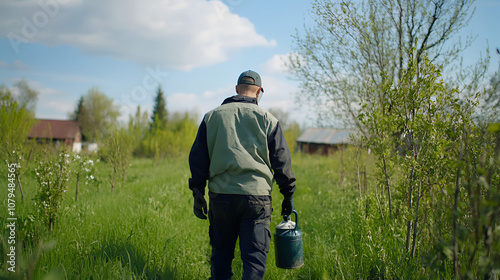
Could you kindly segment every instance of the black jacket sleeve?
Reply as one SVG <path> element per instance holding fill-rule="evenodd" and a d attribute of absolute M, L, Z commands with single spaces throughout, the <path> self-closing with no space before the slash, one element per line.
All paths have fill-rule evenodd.
<path fill-rule="evenodd" d="M 293 195 L 296 188 L 295 183 L 296 179 L 294 174 L 292 170 L 291 157 L 290 152 L 280 125 L 279 122 L 269 136 L 268 141 L 269 152 L 271 167 L 274 172 L 274 177 L 280 189 L 280 191 L 284 196 L 288 196 Z"/>
<path fill-rule="evenodd" d="M 203 193 L 204 193 L 206 182 L 209 178 L 209 172 L 210 160 L 208 150 L 206 125 L 203 120 L 199 127 L 199 129 L 196 138 L 190 152 L 189 157 L 189 162 L 191 174 L 191 178 L 189 180 L 189 187 L 192 191 L 194 187 Z"/>

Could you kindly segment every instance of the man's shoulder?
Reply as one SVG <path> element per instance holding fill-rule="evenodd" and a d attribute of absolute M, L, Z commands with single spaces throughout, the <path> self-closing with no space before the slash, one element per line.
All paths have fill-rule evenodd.
<path fill-rule="evenodd" d="M 271 113 L 263 109 L 262 109 L 265 113 L 265 114 L 267 117 L 268 118 L 273 122 L 276 122 L 277 124 L 278 120 L 272 113 Z"/>
<path fill-rule="evenodd" d="M 260 116 L 268 122 L 272 123 L 272 126 L 275 126 L 278 122 L 277 118 L 269 112 L 261 107 L 254 103 L 244 102 L 226 102 L 229 98 L 223 103 L 223 104 L 207 112 L 204 116 L 204 121 L 208 121 L 210 119 L 215 116 L 223 116 L 227 114 L 231 115 L 242 109 L 248 112 L 251 112 L 252 117 Z"/>

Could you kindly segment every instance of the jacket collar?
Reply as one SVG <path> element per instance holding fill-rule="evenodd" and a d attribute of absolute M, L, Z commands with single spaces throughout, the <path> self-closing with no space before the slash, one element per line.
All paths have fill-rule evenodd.
<path fill-rule="evenodd" d="M 240 103 L 247 103 L 254 104 L 258 105 L 257 98 L 244 96 L 240 95 L 235 95 L 231 97 L 225 99 L 221 105 L 237 102 Z"/>

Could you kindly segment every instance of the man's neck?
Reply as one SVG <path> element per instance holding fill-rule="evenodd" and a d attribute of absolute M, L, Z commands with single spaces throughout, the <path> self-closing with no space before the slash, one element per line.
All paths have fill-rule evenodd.
<path fill-rule="evenodd" d="M 237 93 L 238 95 L 254 98 L 256 98 L 256 94 L 250 93 Z"/>

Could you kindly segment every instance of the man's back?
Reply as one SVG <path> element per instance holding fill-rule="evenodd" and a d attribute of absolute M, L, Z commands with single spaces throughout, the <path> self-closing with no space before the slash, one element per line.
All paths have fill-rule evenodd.
<path fill-rule="evenodd" d="M 209 157 L 211 158 L 209 188 L 214 193 L 261 195 L 270 195 L 273 176 L 269 156 L 268 139 L 278 122 L 276 118 L 253 103 L 252 99 L 239 96 L 235 96 L 227 99 L 222 105 L 206 114 L 204 119 L 207 129 L 207 142 Z"/>

